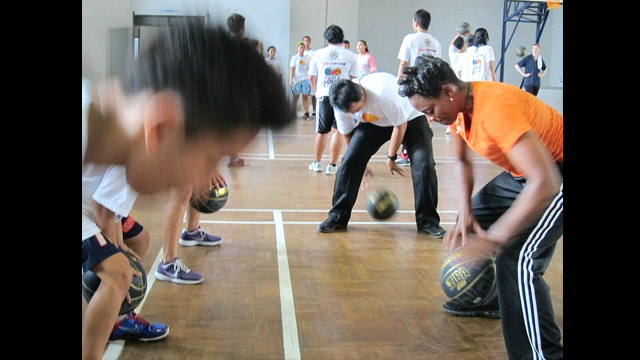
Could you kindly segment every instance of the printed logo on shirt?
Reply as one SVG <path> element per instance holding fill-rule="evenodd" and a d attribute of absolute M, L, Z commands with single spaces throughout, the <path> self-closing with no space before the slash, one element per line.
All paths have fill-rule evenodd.
<path fill-rule="evenodd" d="M 375 121 L 379 119 L 380 118 L 375 115 L 370 113 L 364 113 L 362 116 L 364 122 L 370 122 Z"/>
<path fill-rule="evenodd" d="M 432 44 L 431 43 L 430 39 L 426 38 L 424 40 L 424 45 L 428 47 Z"/>
<path fill-rule="evenodd" d="M 339 52 L 335 50 L 334 50 L 329 53 L 329 57 L 332 59 L 336 59 L 339 55 Z"/>
<path fill-rule="evenodd" d="M 325 75 L 329 76 L 333 75 L 334 76 L 340 75 L 341 73 L 341 69 L 337 67 L 335 68 L 326 67 L 324 71 Z"/>

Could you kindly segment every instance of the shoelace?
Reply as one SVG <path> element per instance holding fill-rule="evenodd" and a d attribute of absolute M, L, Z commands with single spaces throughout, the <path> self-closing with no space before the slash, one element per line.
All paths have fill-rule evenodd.
<path fill-rule="evenodd" d="M 174 263 L 174 270 L 176 274 L 181 270 L 185 272 L 185 273 L 189 273 L 190 271 L 190 270 L 180 259 L 176 259 L 176 260 Z"/>
<path fill-rule="evenodd" d="M 127 316 L 129 317 L 135 322 L 143 326 L 144 327 L 149 327 L 151 324 L 143 318 L 133 311 Z"/>

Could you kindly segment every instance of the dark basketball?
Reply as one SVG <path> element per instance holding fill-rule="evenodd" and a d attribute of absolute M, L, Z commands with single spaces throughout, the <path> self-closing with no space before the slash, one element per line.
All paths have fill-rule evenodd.
<path fill-rule="evenodd" d="M 376 219 L 381 220 L 387 219 L 393 216 L 396 212 L 399 206 L 399 201 L 396 195 L 388 189 L 377 189 L 369 193 L 366 204 L 366 209 L 370 216 Z"/>
<path fill-rule="evenodd" d="M 192 197 L 189 203 L 193 208 L 202 213 L 212 213 L 217 211 L 224 207 L 228 199 L 228 187 L 222 187 L 218 189 L 213 187 L 207 190 L 206 190 L 200 194 L 192 196 Z"/>
<path fill-rule="evenodd" d="M 516 54 L 518 57 L 522 57 L 526 55 L 527 53 L 527 51 L 525 47 L 523 46 L 517 46 L 515 50 Z"/>
<path fill-rule="evenodd" d="M 135 309 L 142 301 L 146 293 L 147 283 L 147 275 L 141 263 L 135 259 L 125 254 L 129 260 L 130 266 L 134 269 L 142 273 L 142 277 L 133 276 L 133 279 L 129 289 L 129 293 L 131 298 L 131 303 L 128 303 L 126 299 L 122 302 L 120 309 L 119 315 L 124 315 Z M 85 300 L 88 304 L 101 282 L 101 279 L 96 274 L 89 270 L 83 274 L 82 281 L 82 293 Z"/>
<path fill-rule="evenodd" d="M 465 306 L 470 307 L 485 305 L 495 298 L 497 294 L 497 287 L 495 265 L 495 258 L 489 254 L 482 256 L 470 253 L 466 247 L 459 247 L 448 255 L 443 262 L 441 269 L 440 278 L 441 287 L 447 296 L 451 299 L 455 299 Z"/>

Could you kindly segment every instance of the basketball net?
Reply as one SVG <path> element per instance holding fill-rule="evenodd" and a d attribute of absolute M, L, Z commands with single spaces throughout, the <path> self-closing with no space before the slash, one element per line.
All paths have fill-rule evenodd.
<path fill-rule="evenodd" d="M 547 0 L 547 9 L 550 10 L 556 8 L 560 8 L 560 0 Z"/>

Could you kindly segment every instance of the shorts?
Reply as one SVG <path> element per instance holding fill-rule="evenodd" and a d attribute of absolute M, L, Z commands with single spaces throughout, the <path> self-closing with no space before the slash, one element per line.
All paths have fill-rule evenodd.
<path fill-rule="evenodd" d="M 143 226 L 139 223 L 132 217 L 128 216 L 121 219 L 123 238 L 123 240 L 127 240 L 140 234 L 143 230 Z"/>
<path fill-rule="evenodd" d="M 316 129 L 316 133 L 321 134 L 325 134 L 330 132 L 332 127 L 337 129 L 337 124 L 336 122 L 334 110 L 330 103 L 329 96 L 322 97 L 317 97 L 317 112 Z"/>
<path fill-rule="evenodd" d="M 311 94 L 311 89 L 310 85 L 309 80 L 302 80 L 302 81 L 295 83 L 291 88 L 291 93 L 294 95 L 298 95 L 302 94 L 303 95 L 307 95 Z"/>
<path fill-rule="evenodd" d="M 104 261 L 104 260 L 120 251 L 111 241 L 100 233 L 99 233 L 82 241 L 82 269 L 83 273 L 89 270 L 94 266 Z"/>

